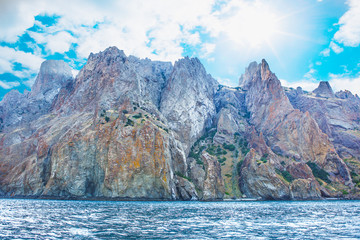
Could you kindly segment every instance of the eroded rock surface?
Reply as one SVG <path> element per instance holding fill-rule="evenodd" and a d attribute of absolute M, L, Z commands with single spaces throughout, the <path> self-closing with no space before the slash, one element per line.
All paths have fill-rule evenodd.
<path fill-rule="evenodd" d="M 358 96 L 354 96 L 350 91 L 341 91 L 333 95 L 326 97 L 326 98 L 317 96 L 313 93 L 299 94 L 295 91 L 288 88 L 286 92 L 293 106 L 298 109 L 304 112 L 308 111 L 317 122 L 321 130 L 328 135 L 331 141 L 342 158 L 348 159 L 353 157 L 359 159 L 360 155 L 360 131 L 359 133 L 360 125 L 360 100 Z M 317 89 L 321 89 L 324 83 L 321 83 Z M 326 82 L 328 87 L 326 87 L 331 89 L 330 85 Z"/>
<path fill-rule="evenodd" d="M 20 93 L 16 91 L 9 92 L 0 103 L 0 194 L 9 197 L 49 197 L 72 198 L 199 200 L 216 200 L 246 197 L 269 199 L 318 199 L 324 197 L 359 197 L 360 168 L 357 130 L 360 99 L 347 91 L 334 94 L 328 84 L 322 82 L 317 90 L 309 94 L 299 88 L 295 90 L 283 89 L 280 82 L 264 60 L 261 64 L 251 63 L 240 80 L 240 87 L 232 88 L 220 85 L 207 73 L 198 59 L 183 58 L 174 64 L 129 56 L 115 47 L 111 47 L 102 52 L 90 55 L 86 64 L 74 80 L 70 67 L 61 61 L 47 61 L 43 63 L 31 92 Z"/>
<path fill-rule="evenodd" d="M 240 79 L 240 86 L 247 91 L 246 96 L 246 102 L 247 108 L 250 113 L 250 123 L 254 125 L 254 131 L 258 132 L 263 136 L 265 141 L 254 146 L 258 153 L 264 154 L 264 144 L 271 148 L 265 154 L 269 154 L 273 159 L 265 164 L 273 164 L 284 177 L 288 177 L 288 181 L 295 177 L 285 169 L 278 164 L 282 162 L 283 166 L 287 166 L 293 162 L 311 163 L 315 164 L 318 168 L 324 170 L 329 176 L 324 177 L 326 181 L 329 177 L 334 181 L 345 186 L 352 187 L 352 183 L 350 173 L 348 168 L 344 162 L 337 154 L 334 147 L 326 134 L 322 132 L 317 123 L 308 112 L 304 112 L 294 109 L 280 83 L 276 76 L 271 72 L 267 63 L 263 60 L 261 64 L 251 63 L 249 67 Z M 266 175 L 270 172 L 270 167 L 269 170 L 255 173 L 254 176 L 265 175 L 265 178 L 271 181 L 275 186 L 279 181 Z M 251 196 L 256 196 L 259 186 L 251 185 L 248 179 L 247 192 L 251 192 Z M 241 170 L 251 172 L 257 169 L 254 164 L 248 164 Z M 273 187 L 273 189 L 278 189 L 281 194 L 270 193 L 276 198 L 285 197 L 286 195 L 280 191 L 284 187 Z M 303 175 L 311 174 L 311 169 L 303 169 Z M 271 198 L 264 193 L 260 197 Z M 301 90 L 297 89 L 297 94 L 301 95 Z M 306 181 L 297 181 L 301 184 L 305 184 Z M 252 186 L 257 189 L 251 191 Z M 270 185 L 269 187 L 263 189 L 271 189 Z"/>
<path fill-rule="evenodd" d="M 42 116 L 50 112 L 57 95 L 63 87 L 73 82 L 73 78 L 71 68 L 63 61 L 48 60 L 43 62 L 40 68 L 40 71 L 36 79 L 33 87 L 33 91 L 22 94 L 15 90 L 9 92 L 0 103 L 0 129 L 3 129 L 11 127 L 16 127 L 20 125 L 27 126 L 33 121 L 35 121 Z"/>
<path fill-rule="evenodd" d="M 167 83 L 162 96 L 160 110 L 167 119 L 170 127 L 173 130 L 179 135 L 179 139 L 183 144 L 183 145 L 187 154 L 193 144 L 204 132 L 205 128 L 211 126 L 213 116 L 215 115 L 215 107 L 213 99 L 217 83 L 211 76 L 207 74 L 203 66 L 197 58 L 193 59 L 185 58 L 176 62 L 172 73 Z"/>

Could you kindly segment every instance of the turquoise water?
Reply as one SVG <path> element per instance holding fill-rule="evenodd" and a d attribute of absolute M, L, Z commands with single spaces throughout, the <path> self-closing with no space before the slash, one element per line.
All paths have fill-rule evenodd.
<path fill-rule="evenodd" d="M 360 201 L 316 201 L 282 202 L 275 201 L 263 202 L 121 202 L 87 201 L 26 200 L 0 199 L 0 239 L 145 239 L 212 239 L 216 238 L 231 239 L 336 239 L 340 238 L 353 239 L 360 239 Z"/>

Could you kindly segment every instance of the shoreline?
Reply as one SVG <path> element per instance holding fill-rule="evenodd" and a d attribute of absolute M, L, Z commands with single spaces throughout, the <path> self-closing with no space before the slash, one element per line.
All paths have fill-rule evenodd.
<path fill-rule="evenodd" d="M 145 202 L 149 201 L 158 202 L 261 202 L 267 202 L 271 201 L 284 202 L 309 201 L 345 201 L 360 200 L 360 198 L 332 198 L 310 199 L 272 199 L 250 198 L 228 199 L 201 200 L 185 200 L 163 199 L 141 198 L 128 198 L 118 197 L 114 198 L 106 197 L 69 197 L 47 196 L 0 196 L 0 199 L 12 199 L 35 200 L 48 200 L 71 201 L 93 201 L 116 202 Z"/>

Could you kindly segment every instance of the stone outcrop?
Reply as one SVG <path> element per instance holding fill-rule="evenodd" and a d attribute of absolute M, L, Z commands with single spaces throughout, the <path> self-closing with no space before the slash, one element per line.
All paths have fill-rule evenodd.
<path fill-rule="evenodd" d="M 36 120 L 40 117 L 50 112 L 54 101 L 57 95 L 63 87 L 73 82 L 73 78 L 71 68 L 63 61 L 48 60 L 43 62 L 40 68 L 40 71 L 36 79 L 33 87 L 33 91 L 20 94 L 17 90 L 13 90 L 8 93 L 0 103 L 0 129 L 11 127 L 16 127 L 20 125 L 27 125 Z"/>
<path fill-rule="evenodd" d="M 213 157 L 209 154 L 205 152 L 205 153 L 202 154 L 202 158 L 204 163 L 206 175 L 205 174 L 205 179 L 203 183 L 203 195 L 202 199 L 205 200 L 219 200 L 223 199 L 224 193 L 224 185 L 221 173 L 220 163 Z"/>
<path fill-rule="evenodd" d="M 335 95 L 328 81 L 320 81 L 318 88 L 317 88 L 312 92 L 318 97 L 327 98 L 331 98 L 335 96 Z"/>
<path fill-rule="evenodd" d="M 240 185 L 242 191 L 247 197 L 267 199 L 267 200 L 280 199 L 290 199 L 289 185 L 286 181 L 282 181 L 282 179 L 276 174 L 275 169 L 273 165 L 269 163 L 260 163 L 261 158 L 256 152 L 253 148 L 247 155 L 245 159 L 241 170 L 241 174 Z"/>
<path fill-rule="evenodd" d="M 60 106 L 55 106 L 62 112 L 71 114 L 74 111 L 98 111 L 104 109 L 116 108 L 125 102 L 130 101 L 138 103 L 147 108 L 153 109 L 153 114 L 156 114 L 154 109 L 158 109 L 160 104 L 161 94 L 163 88 L 172 71 L 172 65 L 168 62 L 153 62 L 148 59 L 141 59 L 131 56 L 127 57 L 124 52 L 114 47 L 111 47 L 97 54 L 90 54 L 87 64 L 83 67 L 76 78 L 73 91 L 68 100 Z"/>
<path fill-rule="evenodd" d="M 32 91 L 28 94 L 32 97 L 36 99 L 45 99 L 45 101 L 50 102 L 54 99 L 54 97 L 58 94 L 60 90 L 69 79 L 70 81 L 73 77 L 71 69 L 68 64 L 61 60 L 57 61 L 58 60 L 47 60 L 41 64 L 40 71 L 38 75 L 32 88 Z"/>
<path fill-rule="evenodd" d="M 291 183 L 290 189 L 291 195 L 291 199 L 298 200 L 310 200 L 317 199 L 321 198 L 321 192 L 319 186 L 319 184 L 315 181 L 317 180 L 309 179 L 296 179 L 295 181 Z"/>
<path fill-rule="evenodd" d="M 243 83 L 243 87 L 247 90 L 246 101 L 248 109 L 251 113 L 251 122 L 259 132 L 263 133 L 270 147 L 275 153 L 307 162 L 308 161 L 313 161 L 323 166 L 327 164 L 327 155 L 334 152 L 335 150 L 329 141 L 327 135 L 320 130 L 316 122 L 307 112 L 303 113 L 292 106 L 280 84 L 280 82 L 274 74 L 270 71 L 267 63 L 263 59 L 263 62 L 255 67 L 252 63 L 246 72 L 247 76 L 242 77 Z M 349 181 L 349 174 L 345 173 L 337 177 L 344 181 Z M 337 168 L 332 170 L 336 172 Z"/>

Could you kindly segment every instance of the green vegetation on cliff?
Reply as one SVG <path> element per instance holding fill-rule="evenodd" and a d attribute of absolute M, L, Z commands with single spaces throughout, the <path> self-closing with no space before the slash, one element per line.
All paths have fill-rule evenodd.
<path fill-rule="evenodd" d="M 317 178 L 319 178 L 325 182 L 329 184 L 330 182 L 331 184 L 331 182 L 328 177 L 329 175 L 326 171 L 322 169 L 315 163 L 311 162 L 307 162 L 307 164 L 311 169 L 313 173 L 313 175 Z"/>

